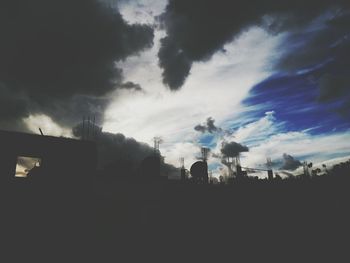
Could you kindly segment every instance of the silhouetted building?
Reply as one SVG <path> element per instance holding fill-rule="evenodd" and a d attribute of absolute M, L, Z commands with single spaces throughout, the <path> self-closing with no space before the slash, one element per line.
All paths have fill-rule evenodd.
<path fill-rule="evenodd" d="M 71 242 L 71 246 L 84 242 L 90 234 L 93 220 L 92 214 L 93 178 L 97 164 L 97 152 L 95 143 L 87 141 L 13 132 L 0 131 L 0 191 L 5 201 L 2 206 L 1 223 L 2 229 L 8 229 L 8 237 L 3 240 L 26 240 L 25 247 L 30 246 L 31 239 L 41 240 L 40 245 L 31 249 L 35 250 L 40 247 L 40 253 L 44 253 L 43 244 L 50 244 L 47 248 L 53 244 L 58 247 Z M 19 168 L 23 169 L 18 173 Z"/>
<path fill-rule="evenodd" d="M 91 176 L 95 171 L 97 164 L 97 152 L 95 143 L 88 141 L 77 140 L 68 138 L 37 135 L 16 132 L 0 131 L 0 158 L 1 162 L 0 171 L 0 180 L 4 183 L 15 180 L 16 169 L 19 165 L 18 160 L 23 157 L 26 158 L 35 158 L 40 160 L 40 166 L 30 167 L 31 169 L 23 180 L 38 182 L 63 184 L 64 185 L 82 185 L 91 179 Z"/>
<path fill-rule="evenodd" d="M 159 154 L 155 154 L 145 158 L 141 163 L 139 169 L 140 179 L 149 181 L 157 179 L 160 177 L 160 165 L 161 161 L 160 158 L 161 158 Z"/>

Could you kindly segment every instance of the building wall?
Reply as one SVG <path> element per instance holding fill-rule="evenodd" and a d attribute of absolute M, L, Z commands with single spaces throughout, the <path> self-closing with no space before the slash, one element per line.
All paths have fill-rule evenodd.
<path fill-rule="evenodd" d="M 0 181 L 10 181 L 14 179 L 17 160 L 17 156 L 41 158 L 42 162 L 42 168 L 45 172 L 46 180 L 72 182 L 83 180 L 90 174 L 95 171 L 97 163 L 97 152 L 95 143 L 88 141 L 83 141 L 65 138 L 27 134 L 14 132 L 0 131 L 0 163 Z"/>

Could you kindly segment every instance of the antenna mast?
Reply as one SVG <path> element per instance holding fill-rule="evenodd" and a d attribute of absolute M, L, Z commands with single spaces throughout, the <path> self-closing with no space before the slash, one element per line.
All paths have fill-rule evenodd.
<path fill-rule="evenodd" d="M 201 149 L 202 159 L 205 163 L 206 162 L 208 158 L 209 148 L 203 147 Z"/>
<path fill-rule="evenodd" d="M 227 159 L 226 161 L 229 172 L 229 177 L 233 177 L 234 175 L 233 168 L 234 160 L 232 157 L 230 160 L 230 157 L 226 157 Z"/>
<path fill-rule="evenodd" d="M 186 172 L 184 162 L 184 157 L 180 157 L 180 163 L 181 167 L 180 174 L 181 178 L 180 176 L 181 181 L 184 181 L 182 182 L 186 181 Z"/>
<path fill-rule="evenodd" d="M 159 137 L 155 137 L 153 138 L 154 142 L 154 153 L 156 154 L 160 154 L 159 146 L 162 142 L 162 139 Z"/>
<path fill-rule="evenodd" d="M 181 169 L 184 169 L 185 165 L 184 167 L 184 157 L 180 157 L 180 163 Z"/>
<path fill-rule="evenodd" d="M 272 166 L 272 161 L 270 157 L 267 157 L 266 159 L 267 163 L 266 161 L 267 170 L 268 168 L 270 170 Z"/>
<path fill-rule="evenodd" d="M 272 161 L 270 157 L 267 157 L 266 161 L 267 159 L 267 161 L 266 165 L 268 170 L 267 169 L 268 174 L 268 178 L 269 180 L 273 180 L 273 176 L 272 165 Z"/>
<path fill-rule="evenodd" d="M 236 166 L 240 166 L 241 165 L 240 160 L 240 154 L 239 152 L 235 158 L 235 162 Z"/>
<path fill-rule="evenodd" d="M 83 116 L 82 131 L 82 138 L 84 141 L 85 137 L 85 116 Z"/>
<path fill-rule="evenodd" d="M 88 116 L 87 121 L 87 140 L 89 140 L 90 126 L 90 116 Z"/>

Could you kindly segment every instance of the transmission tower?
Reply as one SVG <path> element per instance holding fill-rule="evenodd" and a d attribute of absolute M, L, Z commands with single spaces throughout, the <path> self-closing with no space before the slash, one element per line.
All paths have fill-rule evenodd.
<path fill-rule="evenodd" d="M 159 147 L 162 142 L 162 139 L 159 137 L 155 137 L 153 138 L 154 142 L 154 152 L 155 154 L 159 154 L 160 152 Z"/>
<path fill-rule="evenodd" d="M 209 152 L 209 148 L 203 147 L 201 149 L 202 158 L 201 159 L 205 162 L 207 161 Z"/>

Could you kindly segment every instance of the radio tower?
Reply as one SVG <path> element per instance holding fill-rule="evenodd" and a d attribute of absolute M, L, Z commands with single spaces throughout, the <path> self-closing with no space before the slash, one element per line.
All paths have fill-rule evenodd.
<path fill-rule="evenodd" d="M 180 157 L 179 161 L 180 161 L 181 170 L 183 167 L 184 169 L 184 157 Z"/>
<path fill-rule="evenodd" d="M 267 157 L 266 161 L 267 160 L 266 164 L 268 171 L 267 169 L 268 174 L 268 178 L 269 180 L 273 180 L 273 175 L 272 166 L 272 162 L 270 157 Z"/>
<path fill-rule="evenodd" d="M 186 172 L 184 162 L 184 157 L 180 157 L 181 173 L 181 181 L 185 181 L 186 179 Z"/>
<path fill-rule="evenodd" d="M 230 159 L 230 157 L 226 157 L 226 161 L 225 159 L 226 165 L 228 168 L 229 175 L 227 176 L 232 177 L 234 176 L 233 167 L 232 169 L 234 162 L 235 162 L 233 158 Z"/>
<path fill-rule="evenodd" d="M 204 161 L 202 162 L 206 162 L 208 158 L 209 148 L 203 147 L 202 146 L 201 151 L 202 157 L 200 158 Z"/>
<path fill-rule="evenodd" d="M 154 152 L 156 155 L 160 155 L 159 145 L 162 143 L 162 139 L 159 137 L 155 137 L 153 138 L 154 142 Z"/>

